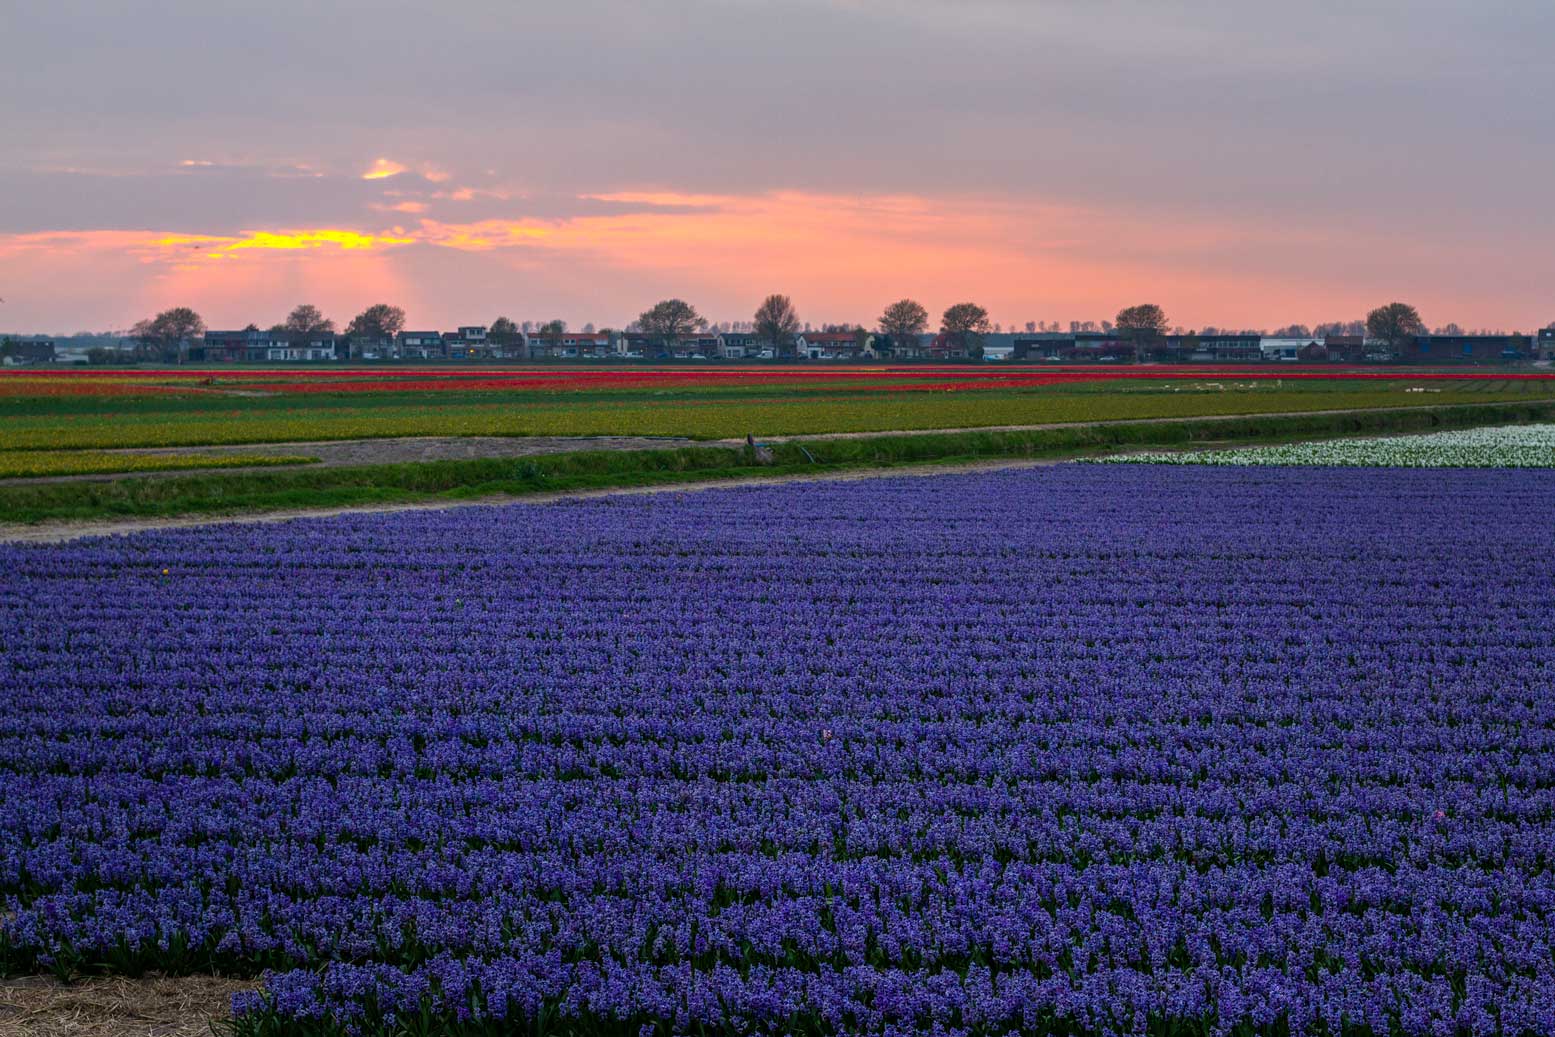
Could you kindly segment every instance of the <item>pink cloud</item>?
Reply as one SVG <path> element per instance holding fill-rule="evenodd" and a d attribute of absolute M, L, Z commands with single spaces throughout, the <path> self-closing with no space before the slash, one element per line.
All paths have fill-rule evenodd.
<path fill-rule="evenodd" d="M 463 222 L 428 218 L 425 203 L 408 198 L 382 208 L 422 219 L 386 229 L 362 226 L 296 227 L 213 234 L 154 231 L 79 231 L 0 236 L 0 270 L 18 303 L 7 311 L 112 313 L 115 322 L 143 315 L 111 296 L 81 305 L 82 285 L 104 286 L 135 300 L 170 299 L 212 311 L 207 319 L 241 325 L 300 299 L 335 300 L 342 312 L 385 298 L 412 307 L 416 322 L 438 325 L 492 317 L 496 312 L 620 325 L 661 294 L 683 295 L 716 318 L 744 318 L 770 290 L 791 293 L 807 320 L 871 321 L 885 303 L 907 294 L 938 310 L 955 301 L 978 300 L 1000 321 L 1103 319 L 1132 302 L 1159 301 L 1175 322 L 1256 327 L 1355 316 L 1396 296 L 1428 301 L 1427 320 L 1534 325 L 1536 315 L 1516 312 L 1520 295 L 1533 286 L 1498 276 L 1497 256 L 1464 249 L 1451 256 L 1406 241 L 1376 240 L 1352 227 L 1343 253 L 1334 252 L 1334 229 L 1085 207 L 1003 196 L 844 195 L 789 191 L 747 195 L 641 190 L 587 196 L 622 210 L 561 218 L 515 217 Z M 1358 259 L 1387 248 L 1391 281 L 1382 282 Z M 35 274 L 45 268 L 55 280 L 43 285 Z"/>

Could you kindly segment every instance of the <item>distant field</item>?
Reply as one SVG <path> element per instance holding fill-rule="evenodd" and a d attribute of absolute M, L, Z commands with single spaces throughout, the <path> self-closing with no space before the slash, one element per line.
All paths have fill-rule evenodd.
<path fill-rule="evenodd" d="M 29 478 L 76 475 L 130 473 L 242 467 L 268 467 L 309 463 L 313 458 L 305 456 L 244 453 L 240 455 L 190 454 L 128 454 L 89 450 L 0 450 L 0 479 Z"/>
<path fill-rule="evenodd" d="M 758 369 L 619 371 L 527 370 L 467 372 L 393 370 L 54 373 L 0 375 L 0 451 L 95 450 L 117 447 L 171 447 L 405 436 L 685 436 L 699 439 L 952 428 L 1392 407 L 1555 397 L 1555 377 L 1377 372 L 1142 368 L 1080 369 L 970 368 Z"/>

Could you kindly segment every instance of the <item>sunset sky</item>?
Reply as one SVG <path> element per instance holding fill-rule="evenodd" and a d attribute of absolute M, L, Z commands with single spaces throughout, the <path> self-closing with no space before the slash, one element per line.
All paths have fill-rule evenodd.
<path fill-rule="evenodd" d="M 887 302 L 912 295 L 934 311 L 970 298 L 1002 322 L 1109 318 L 1127 303 L 1158 301 L 1175 324 L 1264 328 L 1355 317 L 1395 297 L 1417 304 L 1428 323 L 1530 329 L 1555 321 L 1555 5 L 1546 0 L 1347 2 L 1044 0 L 448 0 L 444 3 L 0 0 L 0 330 L 55 333 L 124 327 L 166 305 L 193 305 L 213 328 L 276 323 L 294 303 L 313 301 L 341 323 L 373 301 L 404 305 L 412 327 L 443 328 L 497 317 L 621 326 L 660 297 L 681 295 L 714 320 L 748 319 L 764 293 L 788 292 L 807 321 L 873 321 Z"/>

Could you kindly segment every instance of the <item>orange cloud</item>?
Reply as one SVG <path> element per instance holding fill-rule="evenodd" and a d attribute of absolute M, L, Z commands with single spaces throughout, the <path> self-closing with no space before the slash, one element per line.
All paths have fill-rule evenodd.
<path fill-rule="evenodd" d="M 368 170 L 361 175 L 362 180 L 375 180 L 384 179 L 395 176 L 406 171 L 407 167 L 401 164 L 385 158 L 379 157 Z"/>
<path fill-rule="evenodd" d="M 122 252 L 178 273 L 184 282 L 218 266 L 260 264 L 260 256 L 319 256 L 306 267 L 322 277 L 341 268 L 321 257 L 343 253 L 385 254 L 414 244 L 491 257 L 483 261 L 495 272 L 543 263 L 551 277 L 574 276 L 597 284 L 601 278 L 680 284 L 708 299 L 738 299 L 780 289 L 807 298 L 807 317 L 861 320 L 858 308 L 912 293 L 930 304 L 976 298 L 1005 320 L 1108 315 L 1136 295 L 1215 315 L 1217 322 L 1240 321 L 1239 313 L 1293 286 L 1269 281 L 1222 259 L 1226 249 L 1256 247 L 1272 252 L 1325 248 L 1318 236 L 1200 220 L 1144 221 L 1129 213 L 1096 211 L 1009 198 L 930 198 L 908 195 L 844 196 L 789 192 L 737 196 L 637 190 L 594 196 L 629 211 L 567 218 L 492 219 L 462 223 L 428 219 L 384 232 L 341 228 L 292 228 L 223 235 L 134 232 L 85 232 L 0 242 L 0 254 L 7 247 L 83 252 Z M 414 213 L 421 202 L 403 200 L 390 210 Z"/>
<path fill-rule="evenodd" d="M 289 250 L 317 248 L 326 245 L 335 245 L 344 250 L 368 250 L 411 243 L 412 239 L 382 235 L 363 234 L 348 230 L 322 229 L 285 234 L 266 232 L 257 232 L 235 240 L 223 247 L 222 251 L 231 252 L 246 249 L 284 249 Z"/>
<path fill-rule="evenodd" d="M 462 224 L 443 223 L 435 220 L 423 220 L 419 231 L 415 232 L 420 240 L 440 246 L 468 251 L 485 251 L 528 244 L 558 235 L 558 227 L 535 221 L 495 219 Z"/>
<path fill-rule="evenodd" d="M 1322 229 L 1266 226 L 1201 217 L 1163 217 L 1005 197 L 844 196 L 794 192 L 739 196 L 642 191 L 596 195 L 597 200 L 654 208 L 573 218 L 488 220 L 468 224 L 427 221 L 406 233 L 434 246 L 489 254 L 511 269 L 574 271 L 575 278 L 686 286 L 674 289 L 706 299 L 757 299 L 763 291 L 782 290 L 804 299 L 807 319 L 869 319 L 874 306 L 904 295 L 917 296 L 933 308 L 969 298 L 986 304 L 1000 321 L 1108 317 L 1127 302 L 1156 299 L 1184 321 L 1271 323 L 1287 310 L 1342 311 L 1357 287 L 1338 284 L 1318 259 L 1331 247 Z M 1297 254 L 1313 257 L 1303 276 L 1292 277 L 1288 260 Z M 1282 256 L 1283 270 L 1260 261 L 1259 257 Z"/>
<path fill-rule="evenodd" d="M 413 239 L 386 235 L 374 235 L 339 229 L 314 229 L 289 232 L 258 231 L 242 236 L 168 235 L 156 239 L 151 244 L 164 249 L 190 248 L 207 249 L 207 258 L 223 258 L 237 252 L 248 250 L 307 250 L 332 245 L 344 250 L 373 250 L 396 245 L 411 244 Z"/>

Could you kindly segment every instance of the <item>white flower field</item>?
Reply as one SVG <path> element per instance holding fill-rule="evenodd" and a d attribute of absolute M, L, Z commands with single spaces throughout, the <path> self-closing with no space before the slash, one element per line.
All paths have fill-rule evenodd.
<path fill-rule="evenodd" d="M 1427 434 L 1375 437 L 1218 450 L 1140 452 L 1092 459 L 1097 463 L 1253 466 L 1377 467 L 1426 468 L 1555 468 L 1555 424 L 1535 424 L 1453 430 Z"/>

